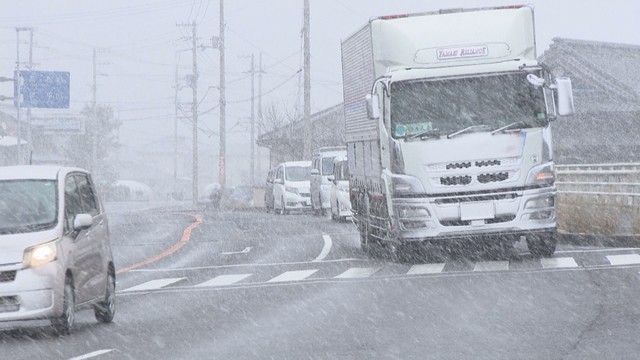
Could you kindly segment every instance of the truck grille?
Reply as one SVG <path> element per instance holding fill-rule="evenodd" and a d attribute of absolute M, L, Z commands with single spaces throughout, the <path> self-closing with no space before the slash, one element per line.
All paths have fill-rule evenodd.
<path fill-rule="evenodd" d="M 464 162 L 462 163 L 451 163 L 446 165 L 446 170 L 455 169 L 470 168 L 471 166 L 471 162 Z"/>
<path fill-rule="evenodd" d="M 463 176 L 441 177 L 440 180 L 441 185 L 467 185 L 471 183 L 472 177 L 467 175 Z"/>
<path fill-rule="evenodd" d="M 17 271 L 13 270 L 15 271 L 6 271 L 0 272 L 0 282 L 10 282 L 15 280 L 16 275 Z"/>
<path fill-rule="evenodd" d="M 498 182 L 506 180 L 509 178 L 509 174 L 506 172 L 500 172 L 502 173 L 485 174 L 481 174 L 477 176 L 477 178 L 478 182 L 483 183 Z"/>
<path fill-rule="evenodd" d="M 484 220 L 485 224 L 491 224 L 502 223 L 512 221 L 515 219 L 515 215 L 502 215 L 492 219 L 488 219 Z M 465 220 L 443 220 L 445 221 L 440 221 L 441 225 L 449 227 L 450 226 L 466 226 L 471 225 L 471 221 Z"/>

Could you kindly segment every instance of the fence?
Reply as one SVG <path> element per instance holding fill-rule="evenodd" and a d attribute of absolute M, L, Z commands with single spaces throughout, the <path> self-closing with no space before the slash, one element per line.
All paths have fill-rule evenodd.
<path fill-rule="evenodd" d="M 578 234 L 626 236 L 640 234 L 640 163 L 615 163 L 613 164 L 557 165 L 558 209 L 558 226 L 561 231 Z"/>

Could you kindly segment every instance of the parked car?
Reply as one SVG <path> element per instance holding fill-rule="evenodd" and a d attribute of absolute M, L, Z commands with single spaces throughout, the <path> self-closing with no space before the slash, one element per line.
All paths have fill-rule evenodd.
<path fill-rule="evenodd" d="M 329 199 L 330 195 L 331 183 L 328 178 L 333 174 L 333 166 L 336 156 L 346 155 L 346 146 L 339 146 L 337 147 L 325 147 L 317 149 L 313 154 L 312 159 L 311 182 L 310 191 L 311 189 L 311 205 L 315 214 L 324 215 L 325 211 L 331 207 Z"/>
<path fill-rule="evenodd" d="M 110 243 L 107 218 L 89 173 L 82 169 L 51 166 L 10 166 L 0 168 L 0 321 L 16 321 L 38 319 L 50 319 L 55 330 L 62 334 L 69 333 L 74 323 L 76 308 L 88 305 L 92 307 L 96 318 L 102 322 L 111 322 L 115 313 L 115 293 L 116 275 Z"/>
<path fill-rule="evenodd" d="M 226 207 L 231 208 L 245 208 L 254 206 L 255 201 L 253 187 L 248 185 L 236 186 L 238 187 L 233 188 L 229 195 L 226 199 L 225 203 Z"/>
<path fill-rule="evenodd" d="M 276 170 L 273 189 L 274 207 L 279 214 L 286 214 L 293 210 L 311 210 L 310 185 L 311 161 L 297 161 L 295 162 L 286 162 L 279 164 Z"/>
<path fill-rule="evenodd" d="M 334 159 L 334 168 L 333 175 L 329 177 L 331 182 L 330 198 L 331 210 L 331 218 L 337 220 L 346 220 L 352 216 L 349 188 L 349 173 L 347 157 L 343 155 L 344 156 L 339 156 Z"/>
<path fill-rule="evenodd" d="M 276 169 L 272 169 L 268 172 L 265 185 L 264 200 L 265 207 L 267 212 L 274 210 L 274 201 L 273 192 L 275 173 Z"/>

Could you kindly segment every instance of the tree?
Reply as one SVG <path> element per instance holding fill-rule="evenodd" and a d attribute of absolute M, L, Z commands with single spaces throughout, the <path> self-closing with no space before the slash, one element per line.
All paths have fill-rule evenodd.
<path fill-rule="evenodd" d="M 110 106 L 100 105 L 86 105 L 82 111 L 83 120 L 85 127 L 83 134 L 75 135 L 70 136 L 64 148 L 66 156 L 74 161 L 79 166 L 90 170 L 94 173 L 94 177 L 98 177 L 98 182 L 104 182 L 109 183 L 117 178 L 117 164 L 108 160 L 112 158 L 113 153 L 119 146 L 117 138 L 117 130 L 120 125 L 119 121 L 114 119 L 113 110 Z M 95 140 L 95 165 L 93 162 L 94 142 Z"/>

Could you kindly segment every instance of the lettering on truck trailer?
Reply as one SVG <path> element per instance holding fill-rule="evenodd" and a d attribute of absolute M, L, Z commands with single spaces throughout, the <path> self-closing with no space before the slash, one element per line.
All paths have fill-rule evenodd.
<path fill-rule="evenodd" d="M 481 45 L 483 46 L 463 47 L 453 48 L 437 49 L 437 56 L 438 60 L 444 60 L 464 58 L 477 57 L 483 57 L 488 56 L 488 45 Z"/>

